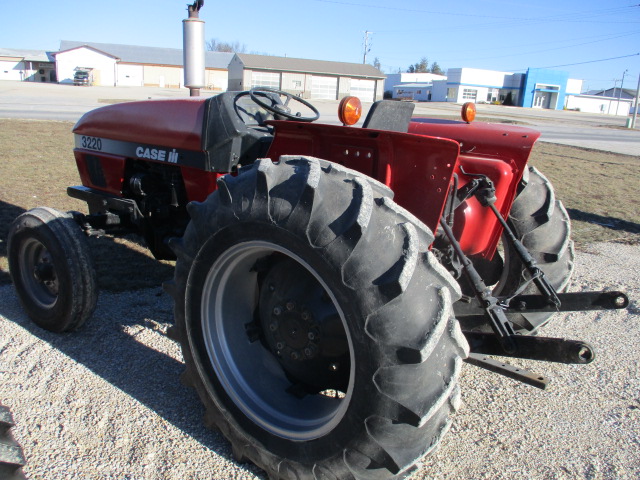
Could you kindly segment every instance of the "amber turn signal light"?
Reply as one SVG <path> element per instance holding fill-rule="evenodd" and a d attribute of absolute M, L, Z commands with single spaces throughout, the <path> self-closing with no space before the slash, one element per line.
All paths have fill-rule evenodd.
<path fill-rule="evenodd" d="M 470 123 L 475 120 L 477 110 L 476 109 L 476 105 L 472 102 L 467 102 L 462 105 L 461 115 L 464 122 Z"/>
<path fill-rule="evenodd" d="M 358 122 L 362 114 L 362 104 L 359 98 L 354 96 L 347 96 L 342 99 L 339 104 L 338 113 L 339 120 L 345 125 L 353 125 Z"/>

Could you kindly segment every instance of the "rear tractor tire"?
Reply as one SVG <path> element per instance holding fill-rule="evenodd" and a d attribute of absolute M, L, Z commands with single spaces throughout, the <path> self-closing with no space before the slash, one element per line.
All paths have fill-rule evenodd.
<path fill-rule="evenodd" d="M 20 301 L 30 318 L 40 327 L 55 332 L 62 332 L 75 330 L 82 326 L 95 310 L 97 299 L 97 287 L 96 276 L 86 238 L 81 229 L 70 214 L 45 207 L 39 207 L 21 214 L 11 225 L 8 238 L 8 256 L 10 273 Z"/>
<path fill-rule="evenodd" d="M 0 479 L 5 480 L 26 480 L 22 472 L 22 467 L 26 462 L 22 449 L 14 439 L 10 431 L 14 424 L 12 415 L 8 407 L 0 405 Z"/>
<path fill-rule="evenodd" d="M 351 479 L 405 478 L 416 462 L 432 451 L 448 428 L 459 403 L 458 379 L 462 359 L 468 355 L 468 346 L 452 310 L 452 300 L 459 298 L 459 287 L 428 250 L 434 236 L 422 223 L 391 201 L 391 191 L 376 181 L 329 162 L 307 157 L 284 157 L 276 164 L 265 158 L 219 181 L 219 188 L 203 203 L 189 205 L 191 220 L 183 238 L 171 242 L 178 259 L 173 282 L 165 286 L 174 299 L 176 324 L 186 366 L 184 381 L 195 388 L 206 409 L 205 423 L 218 428 L 231 443 L 235 458 L 253 462 L 274 479 L 328 478 Z"/>

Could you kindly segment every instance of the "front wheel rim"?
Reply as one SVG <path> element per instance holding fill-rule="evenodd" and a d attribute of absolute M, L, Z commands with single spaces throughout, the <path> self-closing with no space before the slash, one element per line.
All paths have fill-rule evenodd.
<path fill-rule="evenodd" d="M 40 308 L 48 309 L 54 306 L 58 298 L 59 286 L 58 276 L 50 253 L 44 244 L 34 238 L 25 241 L 21 248 L 19 264 L 20 273 L 25 289 L 28 291 L 31 298 Z"/>
<path fill-rule="evenodd" d="M 205 277 L 200 305 L 201 325 L 206 354 L 200 357 L 209 361 L 218 380 L 229 398 L 250 420 L 268 432 L 290 440 L 307 441 L 326 435 L 339 424 L 349 405 L 353 391 L 355 367 L 353 346 L 343 312 L 335 297 L 319 274 L 304 260 L 286 248 L 269 242 L 256 240 L 237 244 L 223 252 L 212 265 Z M 292 385 L 285 375 L 275 356 L 259 341 L 250 342 L 244 326 L 252 322 L 259 295 L 257 277 L 254 266 L 258 260 L 274 254 L 285 255 L 307 269 L 327 293 L 340 317 L 349 347 L 350 362 L 348 388 L 338 397 L 324 394 L 306 395 L 301 398 L 286 392 Z"/>

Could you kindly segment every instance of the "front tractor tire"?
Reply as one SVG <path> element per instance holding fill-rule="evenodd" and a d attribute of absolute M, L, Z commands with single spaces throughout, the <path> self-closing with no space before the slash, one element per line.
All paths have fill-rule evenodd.
<path fill-rule="evenodd" d="M 11 225 L 8 237 L 8 258 L 11 277 L 19 299 L 29 317 L 41 328 L 55 332 L 73 331 L 81 327 L 94 311 L 97 303 L 97 287 L 96 276 L 86 238 L 81 229 L 70 214 L 45 207 L 38 207 L 21 214 Z"/>
<path fill-rule="evenodd" d="M 171 242 L 178 259 L 173 282 L 166 287 L 175 299 L 176 326 L 186 366 L 184 381 L 195 388 L 206 408 L 205 423 L 218 429 L 228 438 L 238 461 L 249 460 L 277 479 L 331 478 L 348 479 L 403 478 L 417 461 L 432 451 L 448 428 L 459 403 L 458 378 L 462 360 L 468 353 L 467 343 L 452 312 L 452 300 L 459 298 L 458 286 L 427 249 L 434 237 L 423 224 L 393 202 L 386 187 L 355 172 L 316 158 L 284 157 L 276 164 L 265 158 L 219 181 L 219 188 L 203 203 L 189 205 L 191 220 L 183 238 Z"/>

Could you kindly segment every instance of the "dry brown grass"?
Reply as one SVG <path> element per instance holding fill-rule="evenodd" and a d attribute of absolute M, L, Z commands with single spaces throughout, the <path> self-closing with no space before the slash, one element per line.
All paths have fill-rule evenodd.
<path fill-rule="evenodd" d="M 572 219 L 573 236 L 578 246 L 597 241 L 620 241 L 640 243 L 640 157 L 629 156 L 587 149 L 570 147 L 540 142 L 534 148 L 530 162 L 547 176 L 555 188 L 557 197 L 562 200 Z"/>
<path fill-rule="evenodd" d="M 574 238 L 579 245 L 595 241 L 618 240 L 640 242 L 640 177 L 639 172 L 640 158 L 543 143 L 537 143 L 531 161 L 551 180 L 573 219 Z M 0 284 L 10 283 L 6 255 L 6 241 L 9 225 L 18 214 L 37 206 L 49 206 L 63 211 L 74 210 L 86 212 L 86 204 L 66 196 L 66 186 L 80 184 L 72 154 L 73 140 L 71 132 L 73 124 L 65 122 L 14 120 L 0 120 Z M 107 237 L 91 240 L 91 245 L 101 289 L 122 290 L 145 287 L 158 286 L 172 275 L 172 263 L 155 261 L 144 247 L 131 236 L 124 240 Z"/>

